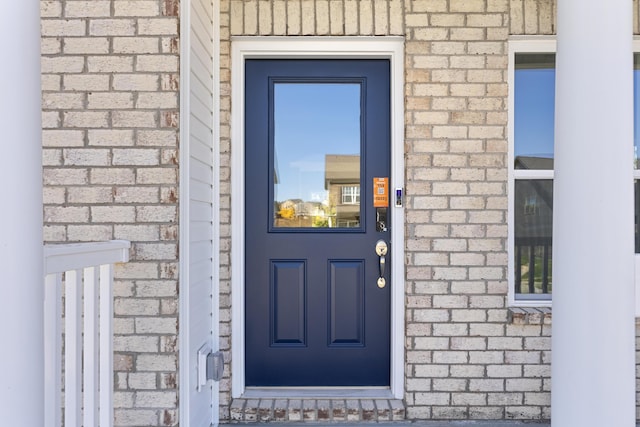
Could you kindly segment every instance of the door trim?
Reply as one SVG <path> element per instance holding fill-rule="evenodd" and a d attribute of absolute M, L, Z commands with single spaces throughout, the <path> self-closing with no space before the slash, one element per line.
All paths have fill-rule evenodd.
<path fill-rule="evenodd" d="M 369 58 L 390 59 L 391 109 L 391 166 L 390 189 L 404 188 L 404 41 L 403 37 L 389 37 L 233 37 L 231 47 L 232 68 L 231 83 L 232 96 L 231 145 L 231 210 L 232 214 L 231 235 L 231 258 L 232 322 L 231 338 L 232 370 L 232 398 L 241 398 L 245 393 L 245 359 L 244 260 L 245 244 L 244 219 L 245 215 L 244 194 L 244 60 L 251 58 L 268 58 L 272 59 L 293 58 L 348 58 L 352 59 Z M 395 399 L 402 399 L 404 391 L 404 245 L 404 207 L 392 207 L 393 211 L 391 226 L 391 265 L 395 266 L 391 273 L 391 327 L 390 390 L 380 390 L 381 395 L 391 393 Z"/>

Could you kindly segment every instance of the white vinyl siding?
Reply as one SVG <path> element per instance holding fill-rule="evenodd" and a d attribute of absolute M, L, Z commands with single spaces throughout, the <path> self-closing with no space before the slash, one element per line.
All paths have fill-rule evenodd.
<path fill-rule="evenodd" d="M 217 332 L 214 327 L 217 323 L 217 299 L 211 298 L 218 295 L 217 265 L 217 218 L 218 200 L 217 107 L 216 98 L 218 94 L 215 71 L 217 54 L 216 41 L 217 11 L 213 0 L 191 0 L 183 10 L 188 10 L 188 16 L 182 18 L 183 25 L 188 25 L 188 41 L 183 44 L 183 77 L 181 86 L 183 119 L 182 124 L 181 201 L 181 262 L 180 281 L 183 288 L 180 331 L 183 343 L 181 350 L 181 388 L 184 396 L 181 401 L 182 422 L 188 425 L 207 426 L 217 423 L 217 383 L 209 382 L 199 389 L 197 377 L 198 372 L 197 355 L 199 349 L 205 346 L 215 351 L 218 345 Z"/>

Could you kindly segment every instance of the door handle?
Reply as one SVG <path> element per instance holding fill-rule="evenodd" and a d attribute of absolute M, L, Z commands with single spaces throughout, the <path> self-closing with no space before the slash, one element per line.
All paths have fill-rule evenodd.
<path fill-rule="evenodd" d="M 375 247 L 375 251 L 379 258 L 379 276 L 377 280 L 377 284 L 379 288 L 384 288 L 386 285 L 386 281 L 384 277 L 385 268 L 386 262 L 386 255 L 388 251 L 388 246 L 384 240 L 377 240 Z"/>

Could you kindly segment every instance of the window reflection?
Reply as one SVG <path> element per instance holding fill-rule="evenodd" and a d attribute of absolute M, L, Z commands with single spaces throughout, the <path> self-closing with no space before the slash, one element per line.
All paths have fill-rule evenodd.
<path fill-rule="evenodd" d="M 634 162 L 635 169 L 634 174 L 634 216 L 635 238 L 635 253 L 640 255 L 640 167 L 640 161 L 638 157 L 639 153 L 640 139 L 640 54 L 635 53 L 634 56 L 634 69 L 633 73 L 634 85 Z"/>
<path fill-rule="evenodd" d="M 640 104 L 640 54 L 634 54 L 634 70 L 633 74 L 634 84 L 634 161 L 635 169 L 640 169 L 640 164 L 638 159 L 640 142 Z"/>
<path fill-rule="evenodd" d="M 360 227 L 360 144 L 361 138 L 360 85 L 353 83 L 320 83 L 275 83 L 274 88 L 274 214 L 273 225 L 277 227 L 313 228 Z"/>
<path fill-rule="evenodd" d="M 515 59 L 514 120 L 515 144 L 514 148 L 515 156 L 515 169 L 553 170 L 555 78 L 555 54 L 531 53 L 533 54 L 516 54 Z"/>
<path fill-rule="evenodd" d="M 635 253 L 640 255 L 640 229 L 639 225 L 640 207 L 640 181 L 636 179 L 634 182 L 634 223 L 635 245 Z"/>
<path fill-rule="evenodd" d="M 360 186 L 343 186 L 341 191 L 342 197 L 341 204 L 348 205 L 356 205 L 360 203 Z"/>
<path fill-rule="evenodd" d="M 552 288 L 551 264 L 552 260 L 552 194 L 554 159 L 554 114 L 555 92 L 555 53 L 523 53 L 515 55 L 514 122 L 514 249 L 515 299 L 550 299 Z M 518 174 L 525 170 L 540 171 L 540 178 L 534 179 Z"/>
<path fill-rule="evenodd" d="M 550 299 L 552 290 L 551 256 L 552 246 L 552 183 L 554 160 L 553 151 L 554 145 L 555 53 L 516 53 L 514 76 L 514 148 L 512 161 L 514 165 L 514 251 L 515 299 Z M 640 54 L 636 53 L 634 57 L 634 98 L 635 232 L 635 253 L 640 254 L 640 141 Z M 528 174 L 520 175 L 525 170 L 537 170 L 541 178 L 532 180 Z M 547 170 L 549 175 L 540 173 Z"/>
<path fill-rule="evenodd" d="M 551 269 L 553 198 L 552 180 L 516 180 L 515 185 L 515 246 L 515 280 L 516 294 L 550 294 L 552 289 Z"/>

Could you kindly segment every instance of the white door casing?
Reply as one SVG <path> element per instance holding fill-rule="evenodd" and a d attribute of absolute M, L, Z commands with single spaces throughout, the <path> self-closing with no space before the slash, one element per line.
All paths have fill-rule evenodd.
<path fill-rule="evenodd" d="M 232 375 L 232 398 L 239 398 L 245 394 L 244 362 L 245 358 L 244 263 L 244 105 L 244 60 L 250 58 L 333 58 L 380 58 L 389 59 L 391 70 L 391 164 L 390 191 L 404 188 L 404 106 L 403 102 L 404 66 L 404 37 L 233 37 L 232 42 L 232 81 L 231 166 L 232 249 L 231 253 L 232 265 Z M 404 389 L 404 208 L 392 206 L 393 211 L 391 227 L 391 265 L 396 266 L 391 273 L 391 369 L 390 390 L 372 392 L 381 393 L 379 397 L 391 397 L 402 400 Z"/>
<path fill-rule="evenodd" d="M 204 370 L 204 363 L 198 363 L 198 350 L 217 351 L 219 346 L 218 332 L 219 256 L 219 4 L 215 0 L 186 0 L 181 2 L 180 123 L 180 300 L 179 362 L 180 370 L 180 425 L 197 427 L 217 425 L 219 418 L 219 388 L 217 382 L 209 381 L 204 384 L 198 382 L 198 370 Z"/>

